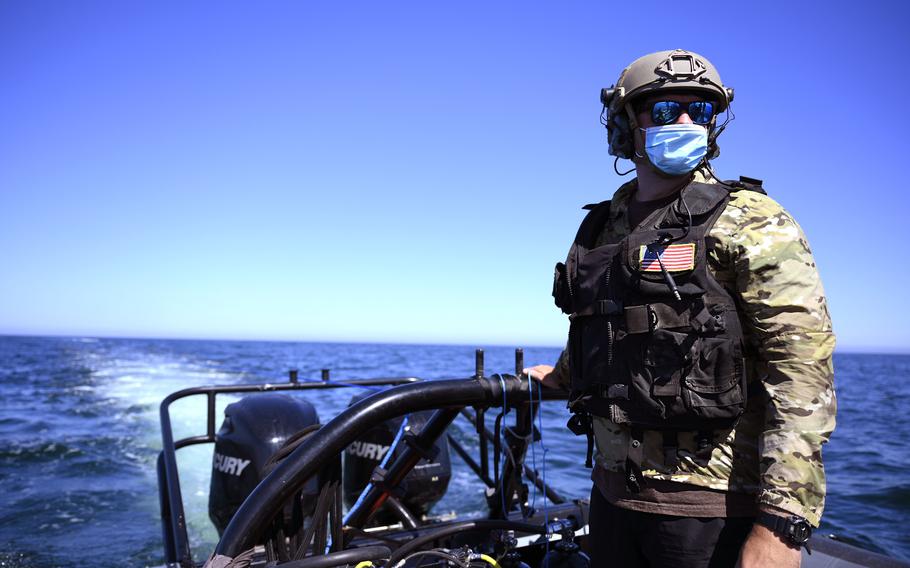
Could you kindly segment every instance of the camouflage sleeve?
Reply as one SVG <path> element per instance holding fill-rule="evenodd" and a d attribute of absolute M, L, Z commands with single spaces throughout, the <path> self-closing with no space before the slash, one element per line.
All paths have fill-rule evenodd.
<path fill-rule="evenodd" d="M 733 223 L 730 248 L 747 340 L 757 355 L 758 376 L 762 378 L 767 397 L 764 429 L 759 438 L 761 486 L 759 502 L 802 516 L 817 527 L 824 507 L 825 477 L 822 459 L 822 445 L 827 442 L 834 428 L 836 404 L 833 383 L 832 355 L 835 342 L 822 285 L 807 241 L 801 229 L 783 208 L 772 199 L 758 193 L 741 191 L 729 204 L 724 216 Z"/>

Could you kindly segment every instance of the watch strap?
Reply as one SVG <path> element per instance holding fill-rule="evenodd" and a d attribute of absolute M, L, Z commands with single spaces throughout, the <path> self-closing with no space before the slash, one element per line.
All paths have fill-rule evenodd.
<path fill-rule="evenodd" d="M 800 517 L 794 515 L 788 516 L 780 516 L 760 511 L 755 521 L 768 528 L 789 542 L 796 546 L 806 546 L 808 551 L 807 544 L 812 532 L 812 528 L 806 520 Z"/>

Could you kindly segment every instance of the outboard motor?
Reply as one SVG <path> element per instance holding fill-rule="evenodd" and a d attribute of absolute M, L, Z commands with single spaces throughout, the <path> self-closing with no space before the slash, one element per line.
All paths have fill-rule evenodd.
<path fill-rule="evenodd" d="M 343 471 L 344 500 L 347 507 L 351 508 L 369 481 L 374 470 L 387 455 L 404 419 L 400 417 L 385 422 L 359 436 L 344 452 Z M 400 491 L 393 494 L 410 513 L 419 520 L 445 493 L 451 477 L 451 465 L 447 437 L 441 436 L 434 445 L 438 451 L 432 460 L 423 459 L 408 473 L 400 487 Z M 372 525 L 392 524 L 402 519 L 385 503 L 371 520 Z M 408 421 L 409 430 L 419 434 L 434 412 L 430 410 L 410 414 Z M 406 446 L 402 440 L 387 463 L 391 464 Z M 372 393 L 366 393 L 353 397 L 350 406 L 367 397 Z"/>
<path fill-rule="evenodd" d="M 225 411 L 225 419 L 216 435 L 209 501 L 209 515 L 220 536 L 239 507 L 264 476 L 263 469 L 272 454 L 284 445 L 288 438 L 307 427 L 319 423 L 317 412 L 311 404 L 303 400 L 285 394 L 271 393 L 262 393 L 248 396 L 228 406 Z M 313 493 L 313 501 L 318 495 L 317 484 L 314 480 L 303 489 L 305 494 Z"/>

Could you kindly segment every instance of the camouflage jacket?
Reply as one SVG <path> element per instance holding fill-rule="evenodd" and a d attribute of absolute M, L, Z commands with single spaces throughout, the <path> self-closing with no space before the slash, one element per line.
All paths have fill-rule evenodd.
<path fill-rule="evenodd" d="M 708 236 L 713 248 L 706 253 L 713 276 L 736 297 L 747 343 L 755 355 L 746 361 L 749 381 L 761 381 L 760 395 L 753 395 L 734 429 L 717 432 L 710 460 L 701 466 L 688 456 L 694 449 L 694 434 L 681 433 L 679 440 L 682 458 L 674 468 L 664 463 L 661 432 L 645 431 L 643 476 L 727 491 L 756 494 L 759 502 L 802 516 L 817 527 L 824 507 L 825 487 L 822 447 L 834 429 L 836 404 L 833 383 L 832 354 L 835 342 L 822 285 L 807 241 L 800 227 L 780 205 L 766 195 L 746 190 L 735 192 Z M 627 428 L 595 416 L 596 463 L 610 471 L 623 471 L 629 441 Z M 610 219 L 595 246 L 617 242 L 630 232 L 626 215 L 628 202 L 638 186 L 635 179 L 621 186 L 612 199 Z M 568 358 L 564 351 L 555 368 L 561 383 L 568 384 Z M 694 181 L 712 183 L 698 171 Z"/>

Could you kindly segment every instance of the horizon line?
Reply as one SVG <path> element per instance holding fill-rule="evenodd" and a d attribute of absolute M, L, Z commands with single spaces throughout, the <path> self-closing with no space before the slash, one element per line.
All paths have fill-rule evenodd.
<path fill-rule="evenodd" d="M 229 337 L 144 336 L 136 335 L 74 334 L 12 333 L 0 331 L 0 339 L 8 337 L 59 339 L 98 339 L 127 340 L 180 341 L 214 341 L 260 343 L 302 343 L 325 344 L 362 344 L 385 345 L 410 345 L 452 347 L 477 347 L 481 345 L 492 347 L 517 348 L 532 348 L 563 349 L 565 345 L 521 344 L 509 344 L 490 342 L 467 343 L 455 341 L 450 343 L 413 341 L 386 341 L 366 339 L 319 339 L 241 338 Z"/>
<path fill-rule="evenodd" d="M 0 338 L 10 337 L 31 338 L 84 339 L 183 341 L 216 341 L 258 343 L 303 343 L 326 344 L 363 344 L 386 345 L 413 345 L 451 347 L 471 347 L 478 348 L 482 345 L 491 347 L 564 349 L 563 345 L 524 344 L 489 342 L 468 343 L 455 341 L 449 343 L 441 342 L 399 341 L 385 341 L 370 339 L 327 339 L 323 340 L 307 339 L 253 338 L 220 337 L 152 336 L 126 335 L 86 334 L 71 334 L 11 333 L 0 331 Z M 849 346 L 842 348 L 835 348 L 834 354 L 843 355 L 887 355 L 910 356 L 910 349 L 903 351 L 872 351 L 862 347 Z"/>

